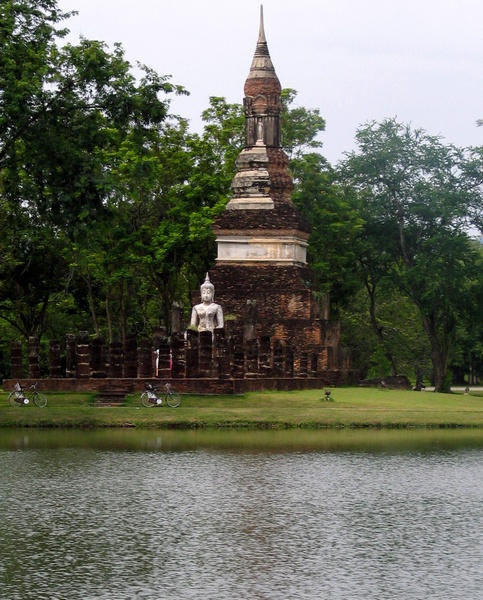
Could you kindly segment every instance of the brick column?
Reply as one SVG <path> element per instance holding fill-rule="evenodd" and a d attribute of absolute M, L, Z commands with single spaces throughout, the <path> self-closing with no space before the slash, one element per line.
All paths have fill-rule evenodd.
<path fill-rule="evenodd" d="M 137 342 L 137 338 L 135 334 L 127 334 L 124 342 L 123 351 L 123 364 L 124 362 L 123 376 L 126 378 L 137 378 L 138 372 L 138 363 Z"/>
<path fill-rule="evenodd" d="M 49 378 L 59 378 L 62 376 L 61 363 L 61 349 L 59 340 L 50 340 L 49 345 Z"/>
<path fill-rule="evenodd" d="M 211 331 L 201 331 L 199 334 L 199 377 L 207 378 L 212 377 L 213 373 L 213 336 Z"/>
<path fill-rule="evenodd" d="M 245 377 L 253 378 L 258 377 L 258 358 L 259 352 L 258 343 L 257 339 L 245 339 L 246 361 L 246 370 Z"/>
<path fill-rule="evenodd" d="M 195 378 L 199 377 L 199 336 L 198 332 L 190 329 L 187 329 L 186 364 L 186 378 Z"/>
<path fill-rule="evenodd" d="M 300 355 L 300 361 L 299 372 L 298 376 L 303 378 L 307 377 L 308 361 L 308 356 L 307 352 L 301 352 Z"/>
<path fill-rule="evenodd" d="M 96 337 L 92 340 L 91 351 L 91 359 L 90 363 L 91 367 L 91 377 L 96 378 L 106 378 L 107 375 L 106 370 L 106 361 L 104 340 L 100 337 Z"/>
<path fill-rule="evenodd" d="M 285 356 L 285 373 L 287 377 L 289 377 L 293 378 L 294 376 L 294 352 L 292 347 L 288 346 L 286 347 Z"/>
<path fill-rule="evenodd" d="M 318 367 L 317 354 L 313 351 L 310 355 L 309 376 L 312 377 L 317 377 L 317 371 Z"/>
<path fill-rule="evenodd" d="M 171 349 L 168 338 L 165 336 L 158 338 L 158 370 L 157 377 L 161 379 L 171 379 Z"/>
<path fill-rule="evenodd" d="M 260 336 L 259 359 L 259 372 L 261 377 L 270 377 L 271 373 L 271 337 L 267 335 Z"/>
<path fill-rule="evenodd" d="M 76 338 L 74 334 L 66 334 L 66 378 L 75 378 L 77 370 L 76 368 L 77 360 L 77 355 Z"/>
<path fill-rule="evenodd" d="M 153 347 L 151 343 L 147 341 L 142 341 L 138 349 L 138 378 L 154 378 L 154 351 Z"/>
<path fill-rule="evenodd" d="M 39 354 L 39 341 L 36 336 L 29 337 L 28 350 L 29 355 L 28 374 L 30 379 L 39 379 L 41 375 L 40 371 Z"/>
<path fill-rule="evenodd" d="M 216 363 L 216 369 L 219 379 L 226 379 L 231 377 L 230 369 L 230 361 L 229 350 L 226 339 L 224 328 L 218 328 L 214 330 L 214 340 Z"/>
<path fill-rule="evenodd" d="M 123 377 L 124 350 L 122 342 L 111 342 L 109 345 L 109 358 L 108 377 L 111 378 L 118 379 Z M 137 377 L 137 371 L 136 374 Z"/>
<path fill-rule="evenodd" d="M 87 331 L 83 331 L 78 333 L 77 340 L 76 373 L 77 378 L 85 379 L 90 378 L 91 373 L 90 370 L 90 350 L 89 335 Z"/>
<path fill-rule="evenodd" d="M 232 352 L 231 350 L 232 362 L 232 378 L 243 378 L 245 371 L 245 354 L 244 350 L 243 339 L 241 336 L 236 335 L 231 338 L 231 344 Z"/>
<path fill-rule="evenodd" d="M 281 340 L 275 340 L 274 345 L 273 358 L 272 377 L 283 377 L 285 374 L 284 368 L 285 366 L 284 350 L 284 346 Z"/>
<path fill-rule="evenodd" d="M 171 339 L 172 359 L 172 365 L 171 378 L 184 378 L 186 374 L 186 365 L 185 346 L 184 333 L 172 333 Z"/>
<path fill-rule="evenodd" d="M 20 342 L 11 342 L 11 359 L 10 363 L 11 369 L 11 379 L 21 379 L 24 377 L 23 362 L 22 350 L 22 346 Z"/>
<path fill-rule="evenodd" d="M 171 319 L 171 333 L 180 333 L 184 331 L 183 322 L 183 307 L 181 303 L 174 302 L 172 306 Z"/>

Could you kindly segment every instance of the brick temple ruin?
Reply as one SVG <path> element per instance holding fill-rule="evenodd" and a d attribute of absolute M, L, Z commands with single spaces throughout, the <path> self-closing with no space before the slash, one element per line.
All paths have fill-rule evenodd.
<path fill-rule="evenodd" d="M 217 259 L 209 274 L 216 291 L 216 301 L 222 306 L 225 316 L 224 327 L 211 332 L 184 329 L 178 316 L 170 338 L 155 334 L 149 342 L 138 343 L 135 337 L 128 337 L 125 342 L 106 345 L 102 339 L 91 338 L 87 332 L 66 336 L 64 353 L 58 340 L 50 341 L 48 376 L 41 387 L 52 390 L 100 390 L 111 385 L 134 391 L 142 389 L 147 380 L 160 379 L 171 382 L 180 392 L 211 393 L 233 393 L 251 390 L 313 388 L 353 383 L 358 377 L 351 371 L 348 353 L 340 348 L 340 323 L 330 320 L 328 303 L 321 309 L 316 302 L 310 286 L 311 277 L 306 257 L 310 229 L 291 200 L 293 183 L 288 170 L 289 160 L 282 147 L 281 130 L 281 86 L 272 63 L 265 36 L 262 12 L 257 44 L 249 74 L 244 87 L 245 145 L 237 159 L 237 172 L 232 183 L 232 199 L 214 225 L 217 245 Z M 16 380 L 25 381 L 23 368 L 24 360 L 20 344 L 12 344 L 11 386 Z M 38 340 L 31 338 L 28 350 L 28 379 L 40 379 Z"/>

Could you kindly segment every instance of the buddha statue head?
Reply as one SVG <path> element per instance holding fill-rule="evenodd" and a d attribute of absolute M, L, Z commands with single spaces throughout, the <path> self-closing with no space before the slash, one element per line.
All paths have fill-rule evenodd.
<path fill-rule="evenodd" d="M 214 301 L 214 287 L 210 280 L 208 273 L 206 273 L 205 280 L 200 287 L 201 297 L 202 301 L 208 303 Z"/>

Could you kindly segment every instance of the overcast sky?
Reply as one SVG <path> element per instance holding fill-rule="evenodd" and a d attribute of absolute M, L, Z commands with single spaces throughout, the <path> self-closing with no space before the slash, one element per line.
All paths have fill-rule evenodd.
<path fill-rule="evenodd" d="M 318 108 L 328 124 L 321 137 L 323 154 L 334 164 L 343 157 L 343 153 L 354 148 L 354 136 L 358 126 L 369 121 L 393 117 L 444 137 L 447 142 L 460 146 L 483 145 L 483 128 L 476 128 L 475 121 L 483 116 L 483 45 L 482 40 L 483 0 L 263 0 L 265 28 L 270 54 L 282 86 L 298 90 L 297 103 L 308 108 Z M 80 13 L 66 23 L 72 33 L 68 41 L 77 42 L 79 35 L 109 43 L 122 42 L 128 61 L 143 63 L 187 88 L 191 96 L 172 101 L 172 111 L 189 119 L 194 132 L 201 129 L 200 113 L 208 106 L 209 96 L 225 96 L 229 102 L 242 102 L 243 90 L 258 36 L 260 0 L 58 0 L 62 10 L 76 10 Z"/>

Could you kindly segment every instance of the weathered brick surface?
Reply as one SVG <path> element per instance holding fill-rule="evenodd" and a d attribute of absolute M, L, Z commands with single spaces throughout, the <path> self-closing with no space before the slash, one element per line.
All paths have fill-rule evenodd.
<path fill-rule="evenodd" d="M 236 379 L 205 378 L 201 379 L 167 379 L 162 382 L 170 382 L 175 390 L 181 393 L 204 394 L 228 394 L 267 390 L 282 390 L 315 389 L 330 386 L 353 384 L 357 382 L 358 373 L 350 371 L 342 372 L 336 369 L 325 372 L 322 377 L 314 378 L 299 378 L 283 377 Z M 43 379 L 38 382 L 38 389 L 43 392 L 98 392 L 109 388 L 118 389 L 119 386 L 137 393 L 144 391 L 146 383 L 158 385 L 160 381 L 153 378 L 121 379 L 67 379 Z M 4 379 L 3 388 L 7 391 L 12 391 L 17 380 L 22 386 L 28 387 L 33 384 L 35 380 L 24 378 Z"/>
<path fill-rule="evenodd" d="M 276 99 L 280 97 L 281 85 L 278 79 L 274 78 L 256 78 L 250 79 L 250 78 L 246 80 L 244 87 L 244 92 L 246 97 L 254 98 L 255 102 L 260 97 L 264 103 L 268 104 L 270 96 Z M 261 106 L 262 110 L 265 107 Z"/>
<path fill-rule="evenodd" d="M 265 265 L 251 265 L 228 263 L 219 263 L 210 270 L 210 278 L 215 287 L 217 303 L 221 304 L 226 315 L 234 315 L 241 323 L 245 322 L 248 300 L 257 302 L 257 320 L 259 324 L 271 326 L 289 319 L 311 319 L 316 308 L 310 291 L 307 287 L 307 281 L 310 277 L 310 273 L 307 267 L 294 265 L 283 266 Z M 271 335 L 268 329 L 264 334 Z"/>

